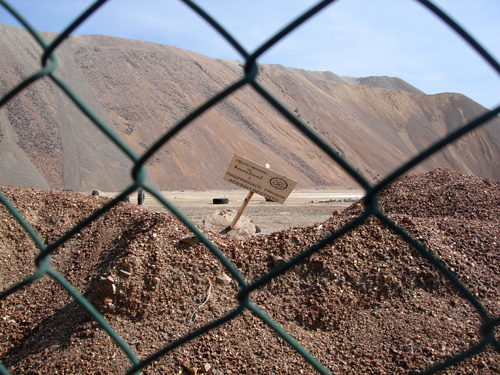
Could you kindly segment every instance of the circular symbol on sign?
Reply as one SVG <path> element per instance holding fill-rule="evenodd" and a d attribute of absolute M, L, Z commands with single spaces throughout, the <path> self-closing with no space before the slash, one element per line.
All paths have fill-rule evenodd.
<path fill-rule="evenodd" d="M 288 186 L 288 184 L 284 179 L 275 177 L 270 180 L 270 182 L 271 186 L 277 189 L 283 190 L 287 188 Z"/>

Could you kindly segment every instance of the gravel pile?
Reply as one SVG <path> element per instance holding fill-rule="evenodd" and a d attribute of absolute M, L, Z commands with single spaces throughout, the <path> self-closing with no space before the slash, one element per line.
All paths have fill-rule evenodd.
<path fill-rule="evenodd" d="M 333 373 L 367 374 L 414 373 L 466 349 L 480 341 L 480 318 L 476 312 L 442 276 L 413 249 L 376 219 L 371 217 L 367 222 L 252 294 L 250 298 L 299 341 Z M 191 233 L 172 215 L 150 211 L 134 204 L 120 203 L 67 242 L 52 255 L 51 265 L 102 312 L 105 318 L 126 341 L 139 359 L 143 359 L 180 337 L 226 314 L 236 307 L 237 284 L 231 280 L 217 259 L 201 243 L 191 246 L 180 241 Z M 443 260 L 473 292 L 493 316 L 500 316 L 500 203 L 500 182 L 435 169 L 427 174 L 405 176 L 381 193 L 379 199 L 381 209 Z M 0 302 L 0 361 L 12 373 L 40 374 L 45 373 L 86 373 L 113 374 L 124 373 L 131 367 L 128 359 L 99 326 L 51 278 L 43 277 Z M 313 368 L 251 312 L 245 312 L 234 320 L 194 340 L 152 363 L 144 372 L 148 374 L 313 374 Z M 244 240 L 231 240 L 208 230 L 208 236 L 236 266 L 249 282 L 268 272 L 280 262 L 289 259 L 361 214 L 364 208 L 355 203 L 338 215 L 309 227 L 293 228 Z M 1 189 L 47 243 L 52 243 L 79 221 L 107 202 L 108 198 L 81 195 L 77 193 L 46 191 L 9 187 Z M 33 272 L 36 250 L 28 235 L 0 205 L 0 290 L 4 290 Z M 500 354 L 491 348 L 445 371 L 452 374 L 500 373 Z"/>

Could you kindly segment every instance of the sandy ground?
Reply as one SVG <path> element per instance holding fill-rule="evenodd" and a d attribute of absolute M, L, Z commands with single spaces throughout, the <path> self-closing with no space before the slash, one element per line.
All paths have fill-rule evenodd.
<path fill-rule="evenodd" d="M 352 201 L 361 198 L 365 192 L 361 190 L 339 190 L 333 191 L 311 190 L 297 190 L 292 192 L 284 204 L 266 201 L 264 197 L 254 194 L 242 215 L 252 218 L 254 222 L 261 230 L 261 234 L 268 234 L 280 230 L 300 226 L 307 226 L 324 221 L 331 216 L 334 210 L 342 210 L 352 204 Z M 186 191 L 164 191 L 163 195 L 183 211 L 187 217 L 197 225 L 201 225 L 204 218 L 213 211 L 227 209 L 233 209 L 238 210 L 249 192 L 245 190 L 236 190 Z M 145 205 L 152 210 L 165 212 L 169 211 L 155 198 L 146 192 L 146 200 Z M 229 204 L 213 204 L 213 198 L 224 198 L 228 198 Z M 130 199 L 131 203 L 137 203 L 137 194 L 131 194 Z M 101 195 L 114 196 L 114 193 L 104 193 Z M 347 200 L 339 203 L 338 200 Z"/>

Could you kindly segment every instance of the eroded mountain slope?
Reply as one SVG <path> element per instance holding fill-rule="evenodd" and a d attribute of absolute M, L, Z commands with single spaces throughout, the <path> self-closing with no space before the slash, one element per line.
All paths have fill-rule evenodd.
<path fill-rule="evenodd" d="M 447 93 L 429 96 L 398 78 L 380 77 L 354 78 L 337 76 L 330 72 L 312 72 L 275 65 L 261 65 L 258 79 L 271 90 L 289 109 L 313 128 L 341 155 L 370 180 L 380 178 L 449 132 L 487 110 L 463 95 Z M 240 62 L 214 59 L 170 46 L 98 35 L 70 36 L 56 52 L 59 64 L 55 71 L 102 121 L 138 154 L 142 154 L 163 134 L 196 108 L 241 77 L 244 72 Z M 273 169 L 298 181 L 301 188 L 333 188 L 354 186 L 353 181 L 328 157 L 293 127 L 250 86 L 246 85 L 208 110 L 157 152 L 147 163 L 152 182 L 162 189 L 206 189 L 233 188 L 221 178 L 235 152 L 260 164 L 269 163 Z M 131 161 L 98 130 L 52 82 L 44 78 L 23 91 L 0 111 L 0 184 L 85 191 L 94 188 L 111 191 L 123 189 L 130 181 Z M 500 122 L 497 118 L 485 127 L 461 139 L 415 169 L 421 173 L 441 166 L 494 179 L 500 178 Z M 23 29 L 0 25 L 1 91 L 5 92 L 36 71 L 41 54 L 40 49 Z M 43 33 L 49 39 L 56 35 Z"/>

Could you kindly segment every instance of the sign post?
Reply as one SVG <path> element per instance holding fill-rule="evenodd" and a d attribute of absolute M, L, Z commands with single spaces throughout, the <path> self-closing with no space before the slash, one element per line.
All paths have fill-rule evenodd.
<path fill-rule="evenodd" d="M 241 206 L 230 225 L 230 229 L 234 229 L 235 226 L 237 222 L 241 216 L 244 210 L 248 204 L 254 193 L 253 191 L 249 191 L 247 196 Z"/>
<path fill-rule="evenodd" d="M 246 189 L 250 191 L 247 196 L 232 222 L 229 228 L 233 229 L 250 200 L 255 193 L 265 197 L 268 200 L 283 204 L 298 182 L 279 174 L 265 167 L 243 158 L 235 154 L 224 176 L 224 180 Z"/>

